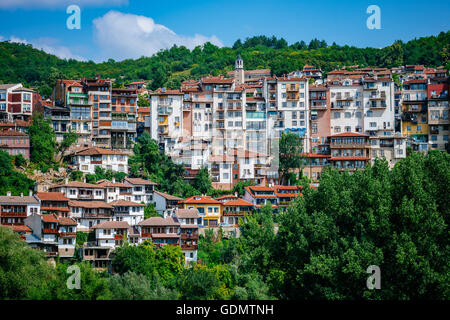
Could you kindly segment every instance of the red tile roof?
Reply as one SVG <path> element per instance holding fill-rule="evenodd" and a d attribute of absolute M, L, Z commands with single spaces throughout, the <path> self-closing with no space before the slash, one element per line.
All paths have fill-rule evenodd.
<path fill-rule="evenodd" d="M 69 207 L 73 207 L 92 208 L 101 208 L 112 209 L 113 207 L 109 204 L 103 201 L 69 201 Z"/>
<path fill-rule="evenodd" d="M 221 204 L 221 202 L 216 200 L 209 196 L 194 196 L 190 197 L 180 201 L 181 204 Z"/>
<path fill-rule="evenodd" d="M 42 214 L 41 217 L 42 221 L 43 221 L 47 223 L 58 223 L 58 219 L 56 215 L 52 214 Z"/>
<path fill-rule="evenodd" d="M 35 195 L 42 201 L 42 200 L 59 201 L 69 201 L 69 197 L 68 199 L 64 194 L 65 193 L 57 192 L 39 192 Z"/>
<path fill-rule="evenodd" d="M 164 218 L 160 217 L 151 217 L 143 221 L 142 221 L 137 225 L 141 226 L 177 226 L 181 225 L 177 222 L 171 217 Z"/>
<path fill-rule="evenodd" d="M 150 180 L 148 180 L 140 178 L 130 178 L 126 177 L 124 181 L 131 183 L 129 184 L 138 185 L 158 185 L 157 183 L 153 182 Z"/>
<path fill-rule="evenodd" d="M 127 155 L 127 154 L 113 150 L 100 148 L 98 147 L 90 147 L 80 151 L 76 152 L 76 155 L 84 155 L 82 156 L 89 155 Z"/>
<path fill-rule="evenodd" d="M 330 161 L 337 161 L 354 160 L 370 160 L 370 158 L 368 157 L 359 157 L 356 156 L 352 157 L 334 157 L 330 158 Z"/>
<path fill-rule="evenodd" d="M 127 223 L 129 222 L 121 221 L 108 221 L 101 223 L 94 226 L 91 228 L 98 229 L 127 229 L 131 226 Z"/>
<path fill-rule="evenodd" d="M 145 207 L 145 204 L 134 202 L 123 200 L 118 200 L 116 201 L 110 202 L 109 204 L 115 207 L 117 206 L 121 206 L 140 207 Z"/>
<path fill-rule="evenodd" d="M 341 133 L 330 136 L 332 137 L 368 137 L 369 135 L 359 133 L 347 132 L 343 132 L 345 133 Z"/>
<path fill-rule="evenodd" d="M 238 200 L 232 200 L 226 201 L 222 204 L 225 206 L 249 206 L 253 207 L 253 204 L 245 200 L 241 199 L 236 199 Z"/>

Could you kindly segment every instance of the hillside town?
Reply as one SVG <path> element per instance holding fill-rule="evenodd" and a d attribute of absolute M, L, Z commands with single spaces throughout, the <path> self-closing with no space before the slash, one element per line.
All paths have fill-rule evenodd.
<path fill-rule="evenodd" d="M 214 189 L 231 190 L 240 182 L 252 181 L 253 185 L 244 187 L 244 195 L 230 194 L 214 198 L 200 194 L 185 199 L 159 191 L 157 183 L 137 177 L 126 177 L 121 181 L 102 179 L 95 184 L 67 179 L 55 184 L 40 184 L 27 195 L 0 195 L 1 224 L 10 227 L 33 248 L 44 250 L 47 257 L 65 259 L 78 255 L 98 269 L 110 270 L 114 249 L 126 242 L 132 245 L 150 240 L 157 246 L 171 245 L 181 247 L 187 264 L 197 261 L 198 236 L 210 228 L 224 230 L 229 237 L 239 237 L 238 221 L 270 202 L 276 213 L 288 206 L 302 191 L 302 186 L 281 185 L 278 167 L 278 143 L 283 133 L 293 133 L 301 138 L 305 165 L 299 170 L 315 185 L 320 184 L 321 173 L 327 166 L 352 172 L 364 168 L 378 158 L 386 158 L 390 168 L 406 156 L 407 146 L 415 151 L 426 152 L 432 149 L 449 151 L 449 76 L 444 67 L 428 68 L 422 65 L 407 65 L 390 69 L 349 66 L 328 73 L 325 79 L 320 68 L 309 66 L 279 77 L 272 75 L 270 70 L 245 70 L 243 59 L 238 55 L 233 71 L 223 75 L 183 81 L 180 88 L 147 90 L 145 81 L 130 82 L 123 88 L 113 88 L 114 80 L 99 77 L 57 81 L 51 99 L 44 99 L 35 91 L 19 84 L 0 84 L 0 148 L 13 156 L 21 155 L 28 160 L 30 156 L 30 140 L 27 131 L 33 114 L 40 113 L 50 119 L 57 141 L 62 141 L 64 133 L 71 131 L 77 134 L 78 140 L 66 154 L 71 168 L 92 175 L 97 168 L 129 174 L 128 160 L 133 153 L 133 144 L 145 131 L 157 142 L 160 151 L 185 168 L 185 178 L 188 182 L 202 168 L 207 167 Z M 94 235 L 78 249 L 76 245 L 77 231 Z M 144 219 L 144 209 L 151 202 L 159 215 Z M 139 108 L 138 99 L 147 99 L 148 106 Z"/>

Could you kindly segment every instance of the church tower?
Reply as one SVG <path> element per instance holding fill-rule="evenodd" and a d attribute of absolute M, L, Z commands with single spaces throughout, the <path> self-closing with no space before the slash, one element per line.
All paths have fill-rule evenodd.
<path fill-rule="evenodd" d="M 244 72 L 243 61 L 240 55 L 239 53 L 235 62 L 235 67 L 234 76 L 236 85 L 244 84 Z"/>

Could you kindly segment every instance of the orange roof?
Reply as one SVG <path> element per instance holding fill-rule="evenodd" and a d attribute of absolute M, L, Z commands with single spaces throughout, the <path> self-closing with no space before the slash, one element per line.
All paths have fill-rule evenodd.
<path fill-rule="evenodd" d="M 130 178 L 126 177 L 124 181 L 128 182 L 134 185 L 158 185 L 157 183 L 153 182 L 150 180 L 148 180 L 140 178 Z"/>
<path fill-rule="evenodd" d="M 60 201 L 69 201 L 69 198 L 65 197 L 64 193 L 58 192 L 39 192 L 36 194 L 40 200 Z"/>
<path fill-rule="evenodd" d="M 130 206 L 134 207 L 138 206 L 143 207 L 145 206 L 145 204 L 139 203 L 123 200 L 118 200 L 110 203 L 110 205 L 115 206 Z"/>
<path fill-rule="evenodd" d="M 245 200 L 241 199 L 236 199 L 238 200 L 231 200 L 224 202 L 223 206 L 253 206 L 253 204 Z"/>
<path fill-rule="evenodd" d="M 32 231 L 28 226 L 24 225 L 12 225 L 13 232 L 32 232 Z M 8 227 L 10 227 L 9 225 Z"/>
<path fill-rule="evenodd" d="M 101 208 L 112 209 L 113 207 L 105 202 L 103 201 L 69 201 L 69 206 L 72 207 L 94 208 Z"/>
<path fill-rule="evenodd" d="M 127 155 L 124 153 L 108 149 L 105 149 L 97 147 L 90 147 L 76 153 L 76 155 Z"/>
<path fill-rule="evenodd" d="M 224 200 L 231 199 L 229 200 L 234 199 L 232 200 L 238 199 L 238 197 L 234 195 L 222 195 L 224 196 L 217 197 L 216 200 Z"/>
<path fill-rule="evenodd" d="M 221 204 L 221 202 L 212 198 L 213 197 L 207 196 L 193 196 L 186 199 L 180 201 L 181 204 Z"/>
<path fill-rule="evenodd" d="M 347 132 L 343 132 L 345 133 L 341 133 L 330 136 L 332 137 L 368 137 L 369 135 L 359 133 Z"/>
<path fill-rule="evenodd" d="M 74 219 L 65 217 L 58 217 L 58 221 L 60 225 L 77 225 L 77 223 Z"/>
<path fill-rule="evenodd" d="M 163 93 L 161 88 L 160 88 L 156 90 L 155 91 L 150 93 L 150 95 L 184 95 L 182 94 L 184 93 L 179 90 L 167 90 L 164 92 Z"/>
<path fill-rule="evenodd" d="M 42 214 L 41 217 L 42 221 L 46 222 L 47 223 L 58 223 L 58 217 L 57 219 L 56 215 L 52 214 Z"/>

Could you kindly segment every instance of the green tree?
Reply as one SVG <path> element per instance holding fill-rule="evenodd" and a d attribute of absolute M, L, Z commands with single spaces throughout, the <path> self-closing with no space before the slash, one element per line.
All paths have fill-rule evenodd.
<path fill-rule="evenodd" d="M 209 194 L 212 190 L 212 184 L 210 176 L 207 167 L 203 166 L 198 172 L 194 180 L 193 187 L 197 190 L 202 194 Z"/>
<path fill-rule="evenodd" d="M 33 190 L 34 188 L 35 182 L 27 177 L 25 174 L 15 171 L 12 164 L 12 157 L 6 152 L 0 149 L 0 195 L 5 195 L 9 190 L 12 195 L 19 195 L 19 193 L 28 194 L 29 190 Z"/>
<path fill-rule="evenodd" d="M 30 248 L 26 242 L 20 239 L 18 235 L 13 233 L 12 229 L 4 226 L 0 226 L 0 299 L 50 299 L 52 296 L 50 282 L 55 280 L 52 268 L 46 261 L 43 252 Z"/>
<path fill-rule="evenodd" d="M 31 151 L 30 156 L 30 160 L 34 163 L 40 166 L 48 166 L 54 163 L 54 159 L 55 153 L 57 149 L 57 145 L 54 130 L 51 128 L 49 119 L 44 119 L 41 113 L 37 113 L 32 116 L 31 124 L 28 130 L 30 138 L 30 147 Z"/>
<path fill-rule="evenodd" d="M 57 146 L 57 150 L 59 154 L 59 161 L 63 161 L 65 153 L 69 147 L 70 148 L 78 139 L 78 136 L 76 132 L 71 131 L 73 130 L 68 130 L 70 131 L 64 133 L 63 138 L 63 139 Z"/>
<path fill-rule="evenodd" d="M 284 184 L 288 184 L 288 173 L 292 170 L 297 170 L 301 171 L 305 161 L 302 155 L 303 149 L 303 143 L 302 138 L 295 134 L 290 132 L 286 132 L 288 133 L 283 133 L 279 142 L 279 165 L 280 179 Z"/>

